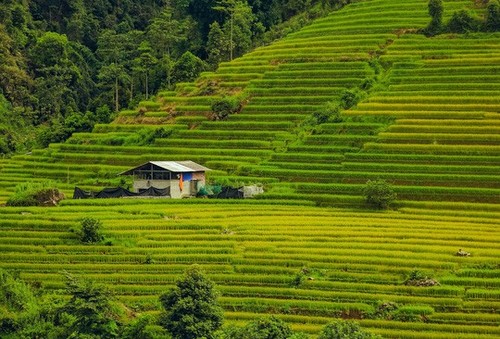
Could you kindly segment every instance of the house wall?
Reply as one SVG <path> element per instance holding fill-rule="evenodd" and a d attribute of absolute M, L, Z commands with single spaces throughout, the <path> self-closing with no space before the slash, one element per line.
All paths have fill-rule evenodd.
<path fill-rule="evenodd" d="M 152 186 L 161 189 L 167 188 L 171 186 L 171 184 L 169 180 L 134 180 L 133 187 L 134 192 L 138 193 L 140 189 L 147 189 Z"/>
<path fill-rule="evenodd" d="M 176 199 L 184 197 L 188 197 L 196 194 L 199 188 L 205 185 L 205 172 L 195 172 L 186 176 L 191 180 L 183 180 L 183 188 L 181 192 L 179 185 L 179 179 L 165 180 L 148 180 L 138 179 L 134 180 L 133 188 L 134 192 L 139 192 L 140 189 L 146 189 L 152 186 L 161 189 L 165 188 L 170 187 L 170 197 Z M 196 185 L 191 184 L 192 181 L 197 181 Z"/>
<path fill-rule="evenodd" d="M 194 180 L 198 180 L 201 184 L 203 187 L 205 184 L 205 172 L 194 172 L 193 175 L 192 179 Z"/>

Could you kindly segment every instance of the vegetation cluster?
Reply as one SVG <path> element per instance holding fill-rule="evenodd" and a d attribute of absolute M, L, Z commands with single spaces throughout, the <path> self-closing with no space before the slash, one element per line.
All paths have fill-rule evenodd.
<path fill-rule="evenodd" d="M 291 2 L 280 0 L 265 1 L 253 0 L 196 0 L 135 2 L 130 0 L 118 3 L 110 1 L 96 1 L 78 2 L 62 0 L 48 3 L 38 0 L 28 2 L 11 0 L 3 2 L 0 11 L 0 129 L 0 155 L 66 140 L 75 131 L 89 131 L 95 123 L 108 123 L 119 109 L 136 106 L 139 101 L 147 99 L 160 89 L 171 89 L 177 83 L 194 80 L 204 70 L 214 69 L 218 63 L 240 56 L 254 47 L 268 42 L 302 26 L 311 19 L 324 13 L 326 8 L 345 4 L 346 0 L 300 0 Z"/>
<path fill-rule="evenodd" d="M 195 265 L 186 270 L 184 276 L 177 280 L 176 286 L 167 293 L 161 295 L 159 299 L 164 311 L 158 316 L 134 314 L 118 301 L 109 289 L 88 279 L 83 279 L 67 272 L 62 273 L 65 277 L 65 293 L 67 298 L 46 293 L 42 290 L 33 288 L 4 270 L 0 270 L 0 336 L 8 338 L 31 338 L 35 337 L 54 338 L 110 338 L 133 339 L 141 338 L 150 339 L 158 338 L 187 339 L 306 339 L 310 337 L 305 334 L 293 331 L 288 324 L 274 316 L 262 317 L 250 322 L 241 328 L 233 325 L 223 327 L 223 310 L 217 302 L 218 293 L 213 282 L 204 275 L 200 268 Z M 324 339 L 350 338 L 371 339 L 381 338 L 365 331 L 355 322 L 335 320 L 325 326 L 319 338 Z"/>
<path fill-rule="evenodd" d="M 487 9 L 484 18 L 479 17 L 465 9 L 454 12 L 452 16 L 447 23 L 443 23 L 443 17 L 444 9 L 442 0 L 430 0 L 428 4 L 428 9 L 431 20 L 427 27 L 422 31 L 428 36 L 433 36 L 442 33 L 458 33 L 460 34 L 478 32 L 496 32 L 500 30 L 500 4 L 498 0 L 488 0 L 486 4 Z"/>

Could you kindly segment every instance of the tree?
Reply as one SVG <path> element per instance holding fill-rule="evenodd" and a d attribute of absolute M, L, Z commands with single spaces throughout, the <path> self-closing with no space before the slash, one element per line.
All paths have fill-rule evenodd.
<path fill-rule="evenodd" d="M 190 52 L 185 52 L 175 63 L 172 70 L 172 77 L 175 83 L 181 82 L 185 82 L 194 81 L 199 75 L 203 71 L 207 68 L 206 64 L 199 58 L 194 55 Z"/>
<path fill-rule="evenodd" d="M 287 339 L 291 338 L 294 333 L 293 332 L 289 325 L 274 316 L 268 317 L 263 317 L 249 323 L 241 330 L 239 334 L 239 338 L 244 339 Z"/>
<path fill-rule="evenodd" d="M 237 0 L 217 0 L 217 5 L 213 9 L 217 11 L 223 12 L 225 14 L 229 16 L 229 24 L 226 30 L 229 34 L 229 51 L 230 55 L 229 60 L 233 60 L 234 42 L 233 36 L 234 34 L 234 18 L 237 4 L 238 4 Z"/>
<path fill-rule="evenodd" d="M 130 76 L 130 71 L 132 63 L 135 59 L 138 52 L 139 41 L 143 33 L 136 31 L 130 31 L 126 33 L 121 33 L 111 30 L 104 30 L 100 36 L 98 42 L 98 48 L 96 53 L 102 61 L 102 66 L 99 72 L 100 87 L 111 90 L 112 93 L 107 96 L 114 99 L 112 100 L 115 111 L 119 110 L 121 104 L 125 103 L 119 93 L 126 92 L 125 87 L 130 83 L 130 99 L 132 99 L 133 93 L 133 82 Z M 109 103 L 105 100 L 104 104 Z"/>
<path fill-rule="evenodd" d="M 103 240 L 104 236 L 100 233 L 100 229 L 102 226 L 102 222 L 97 219 L 89 217 L 81 219 L 81 230 L 79 233 L 81 242 L 86 243 L 97 243 Z"/>
<path fill-rule="evenodd" d="M 111 292 L 103 286 L 94 284 L 92 281 L 79 279 L 70 274 L 66 274 L 66 287 L 67 291 L 71 296 L 70 300 L 59 310 L 60 316 L 64 313 L 73 317 L 73 321 L 71 322 L 66 330 L 66 335 L 73 337 L 81 337 L 81 335 L 87 335 L 93 338 L 117 338 L 121 316 L 116 306 L 113 302 L 113 298 Z"/>
<path fill-rule="evenodd" d="M 219 63 L 224 60 L 229 50 L 229 42 L 226 38 L 224 33 L 221 28 L 218 22 L 215 22 L 210 25 L 210 30 L 208 35 L 208 39 L 206 47 L 206 51 L 208 56 L 208 63 L 215 69 Z"/>
<path fill-rule="evenodd" d="M 372 207 L 378 209 L 386 209 L 393 203 L 397 196 L 393 189 L 391 185 L 384 180 L 377 180 L 373 181 L 369 180 L 366 185 L 363 191 L 366 199 L 367 204 Z"/>
<path fill-rule="evenodd" d="M 485 25 L 485 30 L 491 32 L 495 32 L 500 31 L 500 5 L 498 1 L 497 0 L 493 0 L 488 4 Z"/>
<path fill-rule="evenodd" d="M 47 32 L 37 39 L 35 46 L 31 50 L 31 57 L 35 78 L 35 91 L 38 101 L 39 122 L 43 122 L 59 115 L 65 116 L 69 112 L 74 112 L 85 111 L 89 101 L 80 98 L 89 97 L 92 92 L 93 81 L 89 79 L 91 75 L 88 71 L 91 67 L 85 66 L 85 58 L 81 56 L 78 44 L 69 42 L 66 36 L 53 32 Z"/>
<path fill-rule="evenodd" d="M 151 44 L 156 51 L 158 58 L 162 58 L 165 53 L 168 57 L 172 57 L 172 53 L 177 44 L 187 39 L 187 37 L 184 33 L 185 23 L 178 20 L 173 17 L 173 9 L 167 5 L 159 16 L 153 20 L 152 24 L 148 27 L 148 37 Z"/>
<path fill-rule="evenodd" d="M 39 310 L 39 306 L 35 297 L 29 286 L 13 277 L 5 271 L 0 268 L 0 337 L 17 332 L 25 325 L 35 320 Z"/>
<path fill-rule="evenodd" d="M 153 56 L 151 47 L 149 45 L 145 40 L 140 45 L 138 49 L 139 55 L 138 57 L 134 59 L 134 70 L 139 73 L 143 74 L 144 78 L 144 83 L 145 99 L 147 100 L 149 97 L 149 75 L 153 66 L 157 63 L 157 59 Z"/>
<path fill-rule="evenodd" d="M 223 97 L 212 102 L 211 107 L 213 114 L 213 120 L 225 120 L 230 115 L 236 113 L 240 111 L 242 107 L 240 100 L 236 97 Z"/>
<path fill-rule="evenodd" d="M 429 0 L 428 7 L 429 14 L 431 17 L 431 21 L 424 31 L 427 36 L 433 36 L 437 34 L 441 31 L 442 27 L 442 23 L 443 7 L 442 0 Z"/>
<path fill-rule="evenodd" d="M 325 326 L 322 330 L 318 338 L 319 339 L 376 339 L 381 337 L 364 331 L 357 322 L 339 320 L 335 320 Z"/>
<path fill-rule="evenodd" d="M 252 12 L 251 8 L 246 1 L 238 1 L 234 9 L 233 16 L 233 30 L 232 39 L 234 42 L 232 47 L 233 49 L 233 56 L 239 57 L 250 50 L 252 46 L 252 38 L 254 33 L 261 33 L 264 29 L 262 25 L 258 26 L 254 25 L 256 21 L 256 17 Z M 229 30 L 226 23 L 225 31 Z"/>
<path fill-rule="evenodd" d="M 223 318 L 223 311 L 217 302 L 217 298 L 218 294 L 215 290 L 214 285 L 201 271 L 198 266 L 194 265 L 187 269 L 182 279 L 178 280 L 174 289 L 160 297 L 160 301 L 165 311 L 162 317 L 162 321 L 163 327 L 169 331 L 175 339 L 194 339 L 203 338 L 210 339 L 215 338 L 214 332 L 221 327 Z"/>
<path fill-rule="evenodd" d="M 450 20 L 447 25 L 447 30 L 452 33 L 464 33 L 475 32 L 479 31 L 481 25 L 481 21 L 466 10 L 461 10 L 457 12 L 454 12 Z"/>
<path fill-rule="evenodd" d="M 235 55 L 241 55 L 250 49 L 252 41 L 252 26 L 256 19 L 255 15 L 253 13 L 251 8 L 246 1 L 234 0 L 218 0 L 217 5 L 213 8 L 216 10 L 222 12 L 228 16 L 229 20 L 224 23 L 223 29 L 229 43 L 229 60 L 233 60 Z"/>

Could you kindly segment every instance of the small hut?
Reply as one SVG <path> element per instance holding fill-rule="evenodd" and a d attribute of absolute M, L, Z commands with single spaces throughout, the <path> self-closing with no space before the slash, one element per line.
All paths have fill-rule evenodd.
<path fill-rule="evenodd" d="M 150 161 L 146 163 L 121 173 L 119 175 L 133 175 L 133 190 L 138 193 L 144 190 L 148 190 L 152 187 L 159 189 L 169 189 L 171 198 L 178 198 L 195 196 L 201 187 L 205 185 L 205 172 L 211 170 L 192 161 Z"/>

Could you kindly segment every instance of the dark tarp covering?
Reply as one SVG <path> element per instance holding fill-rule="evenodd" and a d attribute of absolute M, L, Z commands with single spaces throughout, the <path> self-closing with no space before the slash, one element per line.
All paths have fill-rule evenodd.
<path fill-rule="evenodd" d="M 222 188 L 221 193 L 217 194 L 216 198 L 223 199 L 243 199 L 244 197 L 243 189 L 241 188 L 235 188 L 227 186 L 223 187 Z"/>
<path fill-rule="evenodd" d="M 143 190 L 139 193 L 135 193 L 128 190 L 120 187 L 116 188 L 105 188 L 99 192 L 85 191 L 77 187 L 75 187 L 73 199 L 101 198 L 118 198 L 123 197 L 146 196 L 170 196 L 170 188 L 160 189 L 153 187 Z"/>

